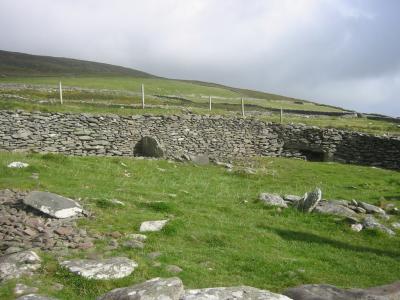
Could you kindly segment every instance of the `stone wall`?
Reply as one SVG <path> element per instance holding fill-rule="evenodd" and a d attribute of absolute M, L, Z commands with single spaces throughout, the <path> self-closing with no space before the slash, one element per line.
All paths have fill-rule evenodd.
<path fill-rule="evenodd" d="M 250 118 L 226 118 L 219 116 L 184 115 L 180 116 L 129 116 L 56 113 L 32 113 L 20 111 L 0 111 L 0 150 L 27 150 L 62 153 L 72 155 L 86 155 L 133 156 L 135 147 L 143 136 L 153 136 L 164 146 L 166 157 L 177 158 L 183 155 L 206 154 L 215 159 L 222 160 L 253 156 L 269 156 L 306 157 L 312 160 L 330 160 L 400 169 L 400 139 L 375 136 L 366 134 L 298 125 L 284 125 L 268 123 Z"/>

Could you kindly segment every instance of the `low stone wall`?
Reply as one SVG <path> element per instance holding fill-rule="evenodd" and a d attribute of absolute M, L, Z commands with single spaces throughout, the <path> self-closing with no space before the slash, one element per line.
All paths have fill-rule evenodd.
<path fill-rule="evenodd" d="M 29 150 L 62 153 L 70 155 L 84 155 L 133 156 L 135 147 L 143 136 L 152 136 L 163 144 L 166 157 L 177 158 L 183 155 L 208 154 L 211 158 L 222 160 L 254 156 L 269 156 L 306 157 L 311 160 L 329 160 L 377 166 L 394 169 L 400 169 L 400 139 L 376 136 L 366 134 L 298 125 L 284 125 L 268 123 L 250 118 L 228 118 L 217 116 L 184 115 L 180 116 L 129 116 L 56 113 L 32 113 L 20 111 L 0 111 L 0 150 Z"/>

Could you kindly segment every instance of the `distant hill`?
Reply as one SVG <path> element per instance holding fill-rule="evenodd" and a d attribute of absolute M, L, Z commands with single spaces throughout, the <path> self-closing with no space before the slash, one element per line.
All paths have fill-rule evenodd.
<path fill-rule="evenodd" d="M 155 78 L 156 76 L 137 70 L 108 64 L 81 60 L 66 58 L 34 55 L 0 50 L 0 76 L 41 76 L 62 75 L 66 76 L 83 75 L 114 76 L 129 76 L 145 78 Z"/>

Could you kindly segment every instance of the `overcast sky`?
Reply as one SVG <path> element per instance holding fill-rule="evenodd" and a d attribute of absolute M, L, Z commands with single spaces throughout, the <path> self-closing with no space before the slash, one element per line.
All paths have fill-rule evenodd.
<path fill-rule="evenodd" d="M 211 81 L 240 87 L 256 89 L 341 106 L 363 112 L 378 112 L 400 117 L 400 1 L 394 0 L 194 0 L 0 0 L 0 49 L 27 53 L 69 57 L 111 63 L 139 69 L 157 75 L 178 78 Z"/>

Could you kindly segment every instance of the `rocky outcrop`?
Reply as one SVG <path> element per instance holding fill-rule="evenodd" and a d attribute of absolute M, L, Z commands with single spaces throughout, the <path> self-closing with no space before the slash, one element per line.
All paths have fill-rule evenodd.
<path fill-rule="evenodd" d="M 180 158 L 206 154 L 212 160 L 229 160 L 233 158 L 242 158 L 256 156 L 275 156 L 294 157 L 312 160 L 331 160 L 341 162 L 377 166 L 395 169 L 400 169 L 400 139 L 332 129 L 324 129 L 301 125 L 286 125 L 267 123 L 253 118 L 228 118 L 220 116 L 181 115 L 177 116 L 138 116 L 98 115 L 59 113 L 32 113 L 21 111 L 0 111 L 0 150 L 28 150 L 61 153 L 71 155 L 93 155 L 122 156 L 149 155 L 141 150 L 136 152 L 145 139 L 152 156 L 163 156 L 169 158 Z"/>

